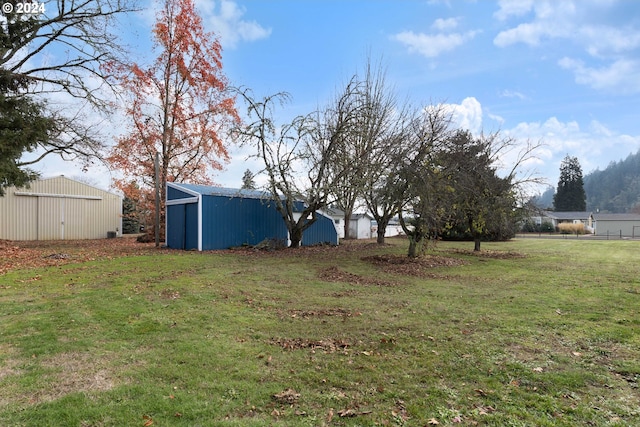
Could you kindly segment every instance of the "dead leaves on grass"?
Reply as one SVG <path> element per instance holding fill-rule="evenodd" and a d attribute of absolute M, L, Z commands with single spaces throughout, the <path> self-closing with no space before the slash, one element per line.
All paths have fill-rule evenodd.
<path fill-rule="evenodd" d="M 153 244 L 144 244 L 136 242 L 135 238 L 123 237 L 115 239 L 102 239 L 51 241 L 15 241 L 0 240 L 0 251 L 3 255 L 0 261 L 0 275 L 12 270 L 53 266 L 91 261 L 98 259 L 110 259 L 123 256 L 148 254 L 158 250 Z"/>
<path fill-rule="evenodd" d="M 344 319 L 356 316 L 363 315 L 359 312 L 350 312 L 343 309 L 338 308 L 336 309 L 305 310 L 289 310 L 288 316 L 292 318 L 297 318 L 306 319 L 318 317 L 341 317 Z"/>
<path fill-rule="evenodd" d="M 360 276 L 355 274 L 344 271 L 335 266 L 331 266 L 324 269 L 319 272 L 319 276 L 322 280 L 330 282 L 341 282 L 356 285 L 390 286 L 395 286 L 398 284 L 391 282 L 371 277 Z"/>
<path fill-rule="evenodd" d="M 321 340 L 312 340 L 301 338 L 295 338 L 291 339 L 283 338 L 274 338 L 269 343 L 273 345 L 276 345 L 286 350 L 311 349 L 312 352 L 318 351 L 322 351 L 325 353 L 334 353 L 339 351 L 342 352 L 346 351 L 351 345 L 348 341 L 341 339 L 332 339 L 332 338 Z"/>
<path fill-rule="evenodd" d="M 422 257 L 414 258 L 398 255 L 387 254 L 383 255 L 378 255 L 363 257 L 362 260 L 371 263 L 386 273 L 390 273 L 404 275 L 422 277 L 429 276 L 429 270 L 438 267 L 453 267 L 467 264 L 467 262 L 458 258 L 444 257 L 436 255 L 430 255 Z"/>
<path fill-rule="evenodd" d="M 480 251 L 476 251 L 463 249 L 457 249 L 451 248 L 446 250 L 446 252 L 465 255 L 469 255 L 474 256 L 479 258 L 500 259 L 513 259 L 526 258 L 526 255 L 518 252 L 512 251 L 501 251 L 484 249 Z"/>
<path fill-rule="evenodd" d="M 301 395 L 293 389 L 289 388 L 279 393 L 277 393 L 272 396 L 278 403 L 283 404 L 290 404 L 288 405 L 295 404 L 299 400 Z"/>

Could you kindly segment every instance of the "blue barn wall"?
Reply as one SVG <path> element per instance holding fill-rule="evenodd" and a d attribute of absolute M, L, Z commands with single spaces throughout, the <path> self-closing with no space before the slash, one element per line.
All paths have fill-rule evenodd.
<path fill-rule="evenodd" d="M 167 183 L 166 226 L 167 246 L 176 249 L 199 249 L 204 250 L 223 249 L 244 245 L 255 245 L 266 239 L 275 239 L 287 242 L 288 232 L 284 221 L 272 201 L 264 199 L 264 193 L 258 191 L 238 190 L 198 185 Z M 316 222 L 304 232 L 302 245 L 310 245 L 322 243 L 338 244 L 337 232 L 331 218 L 318 214 Z M 202 214 L 202 230 L 198 228 L 200 210 Z M 298 212 L 303 209 L 302 203 L 298 202 L 295 207 Z M 202 240 L 199 248 L 199 236 Z"/>
<path fill-rule="evenodd" d="M 166 236 L 166 240 L 167 246 L 171 248 L 192 250 L 190 249 L 198 249 L 198 207 L 197 203 L 188 203 L 184 204 L 167 205 L 167 218 L 171 218 L 171 221 L 167 221 Z"/>
<path fill-rule="evenodd" d="M 203 196 L 203 250 L 220 249 L 244 245 L 255 245 L 266 239 L 278 239 L 286 241 L 287 230 L 282 218 L 273 205 L 264 200 L 252 198 L 231 198 L 223 196 L 210 196 Z"/>
<path fill-rule="evenodd" d="M 316 221 L 303 233 L 302 245 L 305 246 L 320 244 L 327 244 L 338 245 L 338 238 L 333 219 L 317 213 Z"/>

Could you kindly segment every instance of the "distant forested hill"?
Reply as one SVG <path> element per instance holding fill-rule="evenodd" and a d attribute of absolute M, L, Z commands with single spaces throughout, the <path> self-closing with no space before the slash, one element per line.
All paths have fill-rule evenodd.
<path fill-rule="evenodd" d="M 597 170 L 584 176 L 584 187 L 587 198 L 587 211 L 607 213 L 625 213 L 640 209 L 640 151 L 635 154 L 630 154 L 625 160 L 610 163 L 607 168 L 601 171 Z"/>

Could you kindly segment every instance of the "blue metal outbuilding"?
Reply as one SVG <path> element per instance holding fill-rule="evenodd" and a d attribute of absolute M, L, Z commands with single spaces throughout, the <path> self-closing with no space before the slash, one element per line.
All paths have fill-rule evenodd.
<path fill-rule="evenodd" d="M 255 245 L 267 239 L 275 239 L 287 243 L 289 239 L 286 225 L 269 194 L 261 191 L 232 189 L 192 184 L 167 183 L 166 200 L 166 243 L 169 248 L 205 250 L 224 249 L 245 245 Z M 338 234 L 332 218 L 321 212 L 317 212 L 317 220 L 304 233 L 302 246 L 324 243 L 338 245 Z M 298 202 L 298 209 L 302 210 L 302 202 Z"/>

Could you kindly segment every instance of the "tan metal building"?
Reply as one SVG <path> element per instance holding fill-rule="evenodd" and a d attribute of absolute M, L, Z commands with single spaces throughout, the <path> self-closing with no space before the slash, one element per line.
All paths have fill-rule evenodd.
<path fill-rule="evenodd" d="M 13 240 L 54 240 L 93 239 L 113 237 L 122 233 L 122 200 L 120 196 L 65 177 L 60 176 L 32 182 L 28 188 L 7 187 L 4 197 L 0 197 L 0 239 Z"/>

